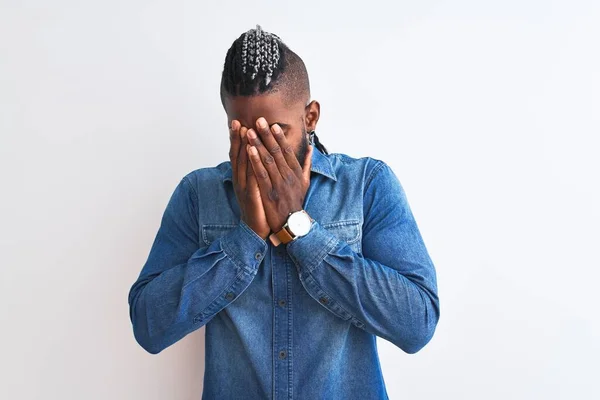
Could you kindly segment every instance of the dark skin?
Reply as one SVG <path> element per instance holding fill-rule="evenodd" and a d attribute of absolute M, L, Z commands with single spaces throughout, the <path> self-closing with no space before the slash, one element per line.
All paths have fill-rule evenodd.
<path fill-rule="evenodd" d="M 262 238 L 266 240 L 270 233 L 279 231 L 286 222 L 289 213 L 303 209 L 304 200 L 310 184 L 310 171 L 313 147 L 308 144 L 307 132 L 315 130 L 320 114 L 320 104 L 314 100 L 307 105 L 303 99 L 291 104 L 286 104 L 280 92 L 254 96 L 234 96 L 225 98 L 225 108 L 228 118 L 231 144 L 229 156 L 231 163 L 234 188 L 241 212 L 241 219 Z"/>

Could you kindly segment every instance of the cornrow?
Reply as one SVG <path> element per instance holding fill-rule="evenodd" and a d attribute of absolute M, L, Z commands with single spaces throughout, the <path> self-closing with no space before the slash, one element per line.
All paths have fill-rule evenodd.
<path fill-rule="evenodd" d="M 224 64 L 221 83 L 221 101 L 224 106 L 224 96 L 249 96 L 281 90 L 286 96 L 286 102 L 293 103 L 301 98 L 305 100 L 310 97 L 310 88 L 307 71 L 301 58 L 284 43 L 278 35 L 264 31 L 261 26 L 257 24 L 255 29 L 248 30 L 239 36 L 233 43 L 227 53 Z M 328 154 L 326 149 L 314 134 L 314 144 L 321 152 Z"/>
<path fill-rule="evenodd" d="M 248 73 L 248 66 L 252 71 L 250 75 L 250 80 L 254 81 L 259 72 L 263 72 L 265 76 L 265 86 L 268 86 L 272 79 L 275 70 L 278 66 L 280 58 L 278 42 L 281 39 L 276 35 L 263 31 L 260 25 L 257 25 L 256 29 L 249 30 L 243 35 L 241 57 L 243 75 Z"/>

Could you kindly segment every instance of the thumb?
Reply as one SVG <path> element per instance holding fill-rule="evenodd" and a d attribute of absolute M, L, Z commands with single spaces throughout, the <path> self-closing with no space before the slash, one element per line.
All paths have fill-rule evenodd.
<path fill-rule="evenodd" d="M 310 175 L 311 171 L 312 157 L 314 146 L 315 145 L 309 145 L 308 147 L 308 151 L 307 151 L 304 163 L 302 175 L 303 177 L 303 181 L 304 183 L 307 188 L 310 184 Z"/>

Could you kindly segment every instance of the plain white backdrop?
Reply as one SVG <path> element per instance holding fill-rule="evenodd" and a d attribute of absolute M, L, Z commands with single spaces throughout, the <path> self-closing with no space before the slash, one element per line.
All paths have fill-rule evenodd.
<path fill-rule="evenodd" d="M 227 126 L 218 91 L 225 53 L 235 38 L 257 24 L 278 35 L 305 60 L 311 80 L 312 98 L 320 101 L 322 115 L 316 131 L 329 151 L 385 159 L 400 178 L 438 274 L 441 316 L 435 338 L 419 353 L 409 356 L 382 338 L 377 341 L 390 399 L 600 399 L 600 325 L 598 308 L 600 197 L 600 105 L 599 2 L 570 0 L 328 2 L 232 1 L 0 1 L 0 343 L 0 399 L 198 399 L 202 390 L 204 329 L 196 331 L 158 355 L 147 354 L 134 340 L 128 314 L 127 293 L 146 259 L 168 199 L 182 176 L 197 168 L 214 165 L 228 158 Z"/>

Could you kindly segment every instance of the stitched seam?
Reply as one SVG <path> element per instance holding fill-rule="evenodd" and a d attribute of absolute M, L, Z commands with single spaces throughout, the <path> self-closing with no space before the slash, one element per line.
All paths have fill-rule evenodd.
<path fill-rule="evenodd" d="M 317 280 L 311 274 L 310 278 L 316 288 L 327 296 L 333 303 L 336 307 L 333 307 L 331 304 L 329 307 L 319 302 L 322 306 L 337 314 L 341 314 L 345 313 L 351 317 L 344 320 L 356 319 L 353 314 L 346 310 L 340 303 L 318 284 Z M 335 309 L 337 307 L 340 311 Z M 314 299 L 317 300 L 319 299 Z"/>
<path fill-rule="evenodd" d="M 189 285 L 195 282 L 203 276 L 204 274 L 197 276 L 193 279 L 189 281 L 182 287 L 182 291 L 186 289 Z M 222 256 L 215 261 L 211 266 L 211 269 L 216 266 L 216 264 L 226 258 L 226 253 L 223 252 L 223 256 Z"/>
<path fill-rule="evenodd" d="M 308 273 L 310 274 L 324 259 L 327 254 L 338 244 L 340 240 L 336 237 L 334 237 L 330 239 L 330 240 L 319 254 L 313 260 L 309 265 Z"/>
<path fill-rule="evenodd" d="M 228 250 L 229 246 L 224 236 L 220 238 L 219 238 L 221 242 L 221 248 L 227 256 L 228 259 L 231 260 L 234 265 L 240 270 L 244 270 L 245 266 L 242 264 L 240 265 L 237 260 L 235 256 L 234 258 L 231 252 Z"/>
<path fill-rule="evenodd" d="M 189 173 L 188 175 L 184 176 L 181 181 L 184 182 L 184 186 L 187 186 L 189 191 L 193 192 L 192 206 L 195 215 L 194 217 L 196 220 L 197 225 L 198 223 L 198 227 L 200 230 L 199 211 L 198 212 L 199 205 L 199 198 L 198 194 L 191 183 L 191 182 L 188 177 Z M 200 241 L 200 237 L 196 237 L 197 243 L 199 247 L 201 245 Z M 198 236 L 200 233 L 199 231 Z"/>
<path fill-rule="evenodd" d="M 347 220 L 331 222 L 323 224 L 321 225 L 324 227 L 334 227 L 341 226 L 354 225 L 358 223 L 360 221 L 356 219 L 351 219 L 353 220 Z"/>
<path fill-rule="evenodd" d="M 356 219 L 349 220 L 339 221 L 328 223 L 322 225 L 325 229 L 332 228 L 349 226 L 353 227 L 356 226 L 356 236 L 348 240 L 344 240 L 346 243 L 351 244 L 358 242 L 360 238 L 361 234 L 361 230 L 360 221 Z"/>
<path fill-rule="evenodd" d="M 263 246 L 266 244 L 264 240 L 246 224 L 241 224 L 242 227 L 248 232 L 249 232 L 255 241 L 262 246 Z"/>
<path fill-rule="evenodd" d="M 384 161 L 378 160 L 378 164 L 374 167 L 371 173 L 367 179 L 363 193 L 367 191 L 366 190 L 375 176 L 385 165 Z"/>
<path fill-rule="evenodd" d="M 213 298 L 203 310 L 195 315 L 193 319 L 203 320 L 202 315 L 206 316 L 205 312 L 210 310 L 219 300 L 223 294 L 229 292 L 241 277 L 244 271 L 239 271 L 236 275 L 233 280 L 229 282 L 225 289 L 221 291 L 218 295 Z"/>
<path fill-rule="evenodd" d="M 203 224 L 202 227 L 202 238 L 204 242 L 208 245 L 209 245 L 213 242 L 210 242 L 208 236 L 207 231 L 212 228 L 217 228 L 215 229 L 223 228 L 224 234 L 226 234 L 230 229 L 234 229 L 237 225 L 227 224 L 229 225 L 223 224 Z"/>
<path fill-rule="evenodd" d="M 186 176 L 185 175 L 182 179 L 187 185 L 189 187 L 196 197 L 196 201 L 198 202 L 198 194 L 189 180 L 190 179 Z"/>

